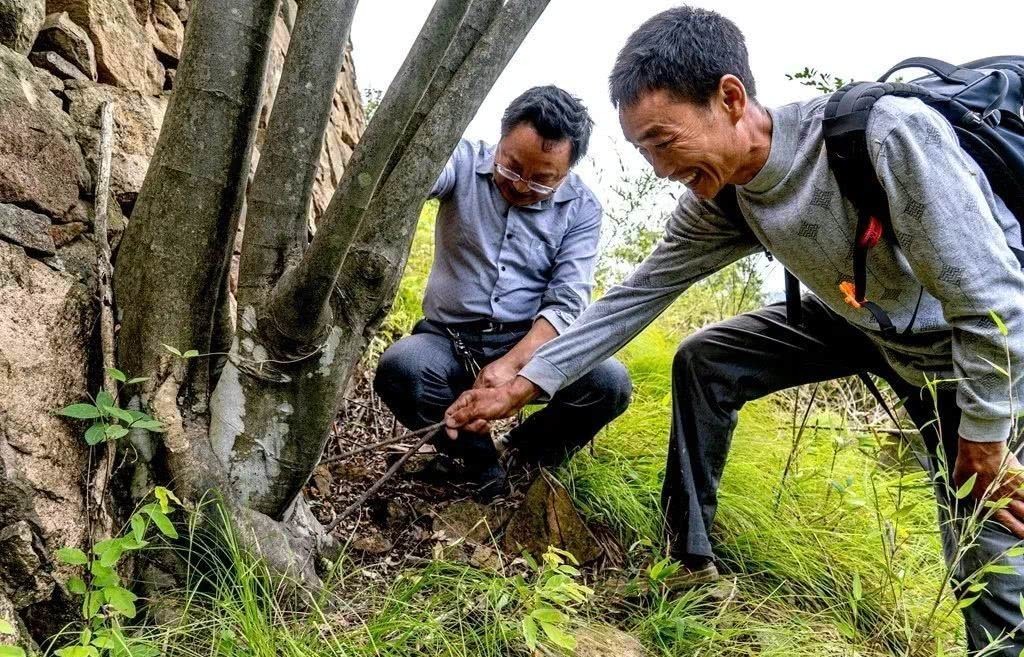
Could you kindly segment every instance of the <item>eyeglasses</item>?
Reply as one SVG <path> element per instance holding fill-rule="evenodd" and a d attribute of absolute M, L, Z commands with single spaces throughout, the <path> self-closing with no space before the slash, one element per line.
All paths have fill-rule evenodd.
<path fill-rule="evenodd" d="M 497 162 L 495 162 L 494 167 L 497 173 L 506 179 L 513 183 L 524 182 L 528 189 L 536 193 L 546 195 L 552 194 L 556 191 L 556 187 L 551 187 L 529 180 L 524 179 L 518 174 Z"/>

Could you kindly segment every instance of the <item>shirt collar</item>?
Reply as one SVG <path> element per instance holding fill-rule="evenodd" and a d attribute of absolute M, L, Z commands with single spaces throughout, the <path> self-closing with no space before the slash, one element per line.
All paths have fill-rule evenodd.
<path fill-rule="evenodd" d="M 578 198 L 579 194 L 574 181 L 575 175 L 571 170 L 552 196 L 523 207 L 529 209 L 545 209 L 556 203 L 566 202 Z M 477 174 L 489 176 L 493 174 L 496 146 L 489 146 L 480 155 L 475 170 Z"/>
<path fill-rule="evenodd" d="M 768 159 L 761 169 L 742 189 L 754 193 L 765 193 L 780 183 L 790 173 L 798 148 L 800 113 L 799 105 L 795 103 L 778 108 L 766 109 L 772 119 L 772 127 L 771 142 Z"/>

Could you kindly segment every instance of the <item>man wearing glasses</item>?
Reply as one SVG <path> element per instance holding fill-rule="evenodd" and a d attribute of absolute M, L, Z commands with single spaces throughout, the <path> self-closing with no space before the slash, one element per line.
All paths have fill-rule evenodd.
<path fill-rule="evenodd" d="M 441 421 L 448 406 L 466 389 L 496 387 L 512 380 L 539 347 L 561 333 L 589 303 L 603 210 L 591 191 L 570 169 L 585 155 L 593 123 L 581 101 L 555 86 L 531 88 L 512 102 L 503 115 L 500 140 L 496 146 L 462 140 L 430 193 L 440 201 L 435 230 L 435 254 L 423 304 L 425 318 L 381 356 L 374 388 L 404 426 L 414 430 Z M 508 443 L 518 463 L 555 467 L 627 408 L 632 388 L 626 369 L 611 357 L 555 396 L 508 435 Z M 425 475 L 475 484 L 479 498 L 490 499 L 507 491 L 507 475 L 484 422 L 462 430 L 457 440 L 449 440 L 442 430 L 434 442 L 440 453 Z"/>

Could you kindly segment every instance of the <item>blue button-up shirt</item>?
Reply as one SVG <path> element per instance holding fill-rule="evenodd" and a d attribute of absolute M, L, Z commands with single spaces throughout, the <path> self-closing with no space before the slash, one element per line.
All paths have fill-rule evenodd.
<path fill-rule="evenodd" d="M 456 323 L 485 319 L 504 323 L 546 318 L 560 334 L 590 302 L 602 212 L 599 201 L 575 173 L 571 173 L 552 196 L 525 207 L 509 206 L 493 182 L 494 146 L 462 140 L 429 195 L 440 200 L 435 232 L 435 253 L 423 304 L 425 318 L 439 323 Z"/>

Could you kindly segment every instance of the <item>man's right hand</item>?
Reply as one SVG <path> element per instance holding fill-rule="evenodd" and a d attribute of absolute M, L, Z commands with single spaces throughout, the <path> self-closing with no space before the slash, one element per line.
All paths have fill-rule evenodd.
<path fill-rule="evenodd" d="M 456 439 L 459 429 L 480 433 L 486 431 L 489 426 L 489 421 L 512 416 L 532 400 L 538 397 L 541 391 L 536 385 L 521 376 L 517 376 L 506 384 L 493 388 L 482 388 L 466 391 L 449 407 L 445 414 L 446 431 L 450 439 Z"/>

